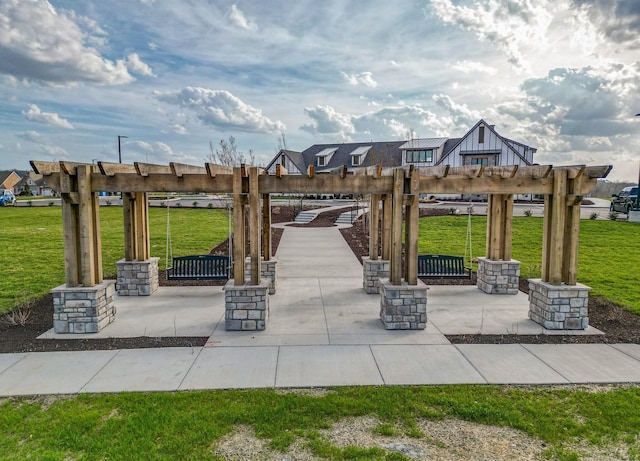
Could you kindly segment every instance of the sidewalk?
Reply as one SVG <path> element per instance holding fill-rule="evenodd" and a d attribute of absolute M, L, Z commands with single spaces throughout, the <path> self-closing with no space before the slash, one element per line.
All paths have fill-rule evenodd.
<path fill-rule="evenodd" d="M 306 387 L 356 385 L 443 384 L 472 383 L 517 384 L 619 383 L 640 382 L 640 344 L 494 345 L 451 345 L 444 334 L 551 334 L 527 319 L 527 295 L 505 296 L 485 295 L 472 286 L 431 286 L 428 295 L 428 323 L 425 331 L 385 331 L 378 318 L 379 296 L 365 294 L 362 288 L 362 269 L 336 228 L 286 228 L 278 250 L 278 292 L 270 298 L 270 319 L 264 332 L 228 332 L 224 330 L 224 296 L 221 287 L 162 287 L 154 296 L 137 298 L 118 297 L 116 321 L 96 335 L 76 335 L 72 337 L 162 336 L 185 335 L 211 337 L 205 347 L 4 354 L 0 354 L 0 396 L 42 394 L 72 394 L 84 392 L 171 391 L 192 389 Z M 70 337 L 47 332 L 46 337 Z M 578 334 L 599 334 L 592 329 Z"/>

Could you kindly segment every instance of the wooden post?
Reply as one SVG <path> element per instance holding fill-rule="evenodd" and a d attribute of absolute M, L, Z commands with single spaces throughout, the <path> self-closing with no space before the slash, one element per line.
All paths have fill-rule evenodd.
<path fill-rule="evenodd" d="M 578 250 L 579 242 L 580 214 L 580 203 L 582 199 L 581 192 L 581 177 L 579 177 L 568 181 L 568 192 L 576 198 L 564 206 L 568 206 L 565 232 L 564 236 L 565 240 L 564 247 L 563 274 L 563 281 L 568 285 L 576 285 L 577 281 Z"/>
<path fill-rule="evenodd" d="M 136 225 L 135 227 L 136 231 L 135 239 L 136 241 L 136 250 L 135 259 L 139 261 L 144 261 L 150 258 L 149 226 L 148 213 L 148 203 L 147 194 L 139 192 L 135 194 L 135 207 L 134 205 Z"/>
<path fill-rule="evenodd" d="M 389 194 L 385 194 L 382 199 L 383 199 L 382 228 L 382 259 L 389 261 L 391 258 L 391 233 L 392 211 L 392 196 Z"/>
<path fill-rule="evenodd" d="M 234 227 L 233 234 L 233 256 L 234 260 L 233 267 L 233 275 L 235 287 L 236 286 L 245 284 L 245 273 L 244 269 L 245 259 L 245 215 L 242 185 L 242 170 L 240 166 L 233 169 L 233 223 Z"/>
<path fill-rule="evenodd" d="M 271 217 L 270 194 L 262 194 L 262 249 L 263 257 L 265 261 L 270 261 L 272 256 L 271 235 Z"/>
<path fill-rule="evenodd" d="M 376 194 L 371 194 L 370 197 L 369 213 L 370 217 L 369 222 L 369 257 L 371 261 L 378 260 L 379 254 L 379 220 L 380 216 L 379 209 L 380 195 Z"/>
<path fill-rule="evenodd" d="M 137 241 L 134 237 L 135 233 L 135 227 L 136 223 L 134 209 L 135 197 L 134 193 L 127 192 L 122 194 L 123 214 L 124 240 L 124 245 L 125 261 L 131 261 L 135 260 L 136 250 L 135 246 Z"/>
<path fill-rule="evenodd" d="M 408 196 L 409 202 L 407 208 L 405 228 L 406 232 L 405 244 L 406 248 L 405 255 L 405 280 L 408 285 L 417 285 L 417 271 L 418 249 L 419 215 L 419 170 L 413 169 L 410 173 L 408 192 Z"/>
<path fill-rule="evenodd" d="M 402 239 L 403 205 L 404 171 L 401 167 L 394 169 L 394 176 L 392 200 L 391 246 L 390 273 L 390 283 L 393 285 L 400 285 L 402 276 Z"/>
<path fill-rule="evenodd" d="M 80 282 L 79 270 L 80 260 L 78 225 L 78 210 L 77 203 L 74 203 L 73 197 L 77 192 L 77 178 L 61 171 L 60 176 L 60 186 L 62 198 L 61 204 L 62 208 L 62 212 L 64 239 L 65 271 L 66 287 L 73 287 L 79 286 Z"/>
<path fill-rule="evenodd" d="M 513 208 L 513 195 L 509 194 L 490 194 L 488 198 L 487 229 L 486 245 L 487 251 L 486 255 L 488 259 L 510 261 L 512 256 L 512 230 Z"/>
<path fill-rule="evenodd" d="M 101 250 L 99 230 L 99 207 L 97 207 L 97 194 L 91 190 L 91 177 L 92 165 L 78 165 L 76 168 L 76 173 L 78 184 L 78 216 L 77 223 L 78 227 L 79 257 L 80 258 L 79 265 L 80 270 L 79 279 L 82 286 L 89 287 L 102 282 L 102 270 L 101 266 L 102 262 L 101 258 L 98 254 Z"/>
<path fill-rule="evenodd" d="M 261 213 L 260 196 L 258 188 L 258 167 L 250 167 L 248 171 L 249 173 L 249 202 L 250 214 L 249 221 L 251 269 L 251 285 L 259 285 L 261 278 L 261 232 L 262 228 L 261 224 Z"/>
<path fill-rule="evenodd" d="M 549 201 L 545 201 L 545 207 L 550 204 L 550 210 L 545 210 L 545 220 L 549 219 L 544 226 L 546 247 L 543 262 L 543 273 L 547 276 L 547 280 L 542 280 L 554 285 L 560 285 L 562 282 L 562 277 L 564 256 L 564 240 L 566 220 L 567 176 L 567 170 L 563 169 L 555 169 L 553 175 L 553 194 Z"/>

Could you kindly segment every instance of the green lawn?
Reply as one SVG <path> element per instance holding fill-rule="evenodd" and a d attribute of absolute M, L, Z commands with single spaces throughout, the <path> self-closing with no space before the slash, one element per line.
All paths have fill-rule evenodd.
<path fill-rule="evenodd" d="M 25 299 L 42 296 L 52 288 L 64 283 L 64 261 L 61 207 L 8 207 L 0 209 L 1 230 L 0 235 L 0 266 L 3 274 L 0 286 L 0 313 L 6 312 Z M 172 247 L 174 256 L 205 253 L 228 237 L 228 221 L 226 211 L 214 209 L 171 208 L 170 213 Z M 103 257 L 103 269 L 105 277 L 115 277 L 115 262 L 124 257 L 123 225 L 122 207 L 107 207 L 100 208 Z M 160 258 L 160 267 L 165 268 L 166 245 L 167 209 L 150 208 L 150 221 L 151 254 Z"/>
<path fill-rule="evenodd" d="M 270 390 L 222 391 L 85 395 L 54 401 L 19 399 L 4 400 L 0 407 L 0 458 L 6 460 L 40 459 L 55 460 L 79 459 L 86 460 L 131 460 L 220 459 L 213 454 L 218 441 L 238 425 L 248 426 L 273 449 L 284 451 L 297 439 L 321 459 L 402 460 L 410 459 L 377 447 L 335 447 L 321 432 L 345 417 L 374 416 L 381 422 L 373 434 L 405 436 L 415 439 L 433 440 L 419 429 L 419 420 L 455 418 L 481 424 L 512 427 L 540 440 L 546 445 L 545 456 L 555 459 L 578 459 L 574 446 L 622 445 L 630 451 L 627 459 L 638 459 L 640 448 L 638 433 L 640 426 L 640 389 L 636 387 L 603 389 L 599 391 L 536 387 L 528 388 L 485 386 L 387 387 L 336 388 L 318 395 Z"/>

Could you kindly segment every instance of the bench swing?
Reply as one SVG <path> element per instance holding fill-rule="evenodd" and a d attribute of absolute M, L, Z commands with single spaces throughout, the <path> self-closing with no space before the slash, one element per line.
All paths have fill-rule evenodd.
<path fill-rule="evenodd" d="M 230 278 L 232 263 L 232 243 L 231 214 L 228 206 L 229 226 L 229 256 L 206 254 L 208 255 L 191 255 L 174 257 L 172 247 L 170 217 L 170 207 L 167 202 L 167 227 L 166 256 L 165 263 L 167 280 L 225 280 Z"/>
<path fill-rule="evenodd" d="M 472 275 L 472 236 L 471 215 L 472 205 L 470 201 L 467 208 L 468 214 L 464 254 L 460 256 L 433 254 L 418 255 L 418 277 L 426 279 L 471 279 Z"/>

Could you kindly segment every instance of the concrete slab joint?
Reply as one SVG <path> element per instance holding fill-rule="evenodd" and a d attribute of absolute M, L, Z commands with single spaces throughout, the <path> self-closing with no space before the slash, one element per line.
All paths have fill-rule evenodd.
<path fill-rule="evenodd" d="M 260 331 L 265 330 L 269 314 L 269 282 L 265 281 L 258 285 L 251 285 L 247 284 L 239 285 L 235 285 L 234 279 L 230 279 L 224 287 L 225 295 L 225 330 L 230 331 Z"/>
<path fill-rule="evenodd" d="M 141 261 L 128 261 L 123 259 L 116 262 L 117 274 L 117 278 L 116 289 L 119 296 L 148 296 L 155 292 L 159 286 L 159 257 L 152 257 L 147 260 Z"/>
<path fill-rule="evenodd" d="M 417 285 L 408 285 L 403 282 L 402 285 L 392 285 L 388 279 L 382 279 L 379 284 L 380 292 L 380 318 L 382 322 L 387 330 L 423 330 L 426 328 L 427 316 L 427 292 L 428 288 L 423 282 L 419 280 Z"/>
<path fill-rule="evenodd" d="M 108 280 L 90 287 L 74 287 L 68 288 L 65 284 L 51 290 L 54 308 L 53 321 L 55 333 L 96 333 L 109 324 L 115 319 L 116 308 L 114 300 L 116 281 L 112 280 Z"/>
<path fill-rule="evenodd" d="M 390 272 L 390 262 L 387 260 L 377 259 L 379 260 L 372 260 L 368 257 L 362 257 L 363 265 L 363 288 L 366 293 L 371 294 L 378 294 L 380 291 L 379 285 L 380 283 L 380 279 L 388 279 Z"/>
<path fill-rule="evenodd" d="M 588 328 L 588 293 L 592 288 L 581 284 L 571 285 L 553 285 L 538 279 L 529 279 L 529 318 L 545 328 L 552 330 L 582 330 Z"/>
<path fill-rule="evenodd" d="M 261 258 L 261 279 L 269 283 L 269 294 L 272 295 L 276 294 L 277 288 L 277 258 L 271 258 L 268 262 Z M 250 256 L 245 259 L 245 280 L 251 280 L 250 260 Z"/>
<path fill-rule="evenodd" d="M 512 259 L 508 261 L 502 260 L 493 260 L 483 257 L 478 258 L 477 287 L 482 291 L 488 294 L 517 294 L 519 290 L 520 262 Z"/>

